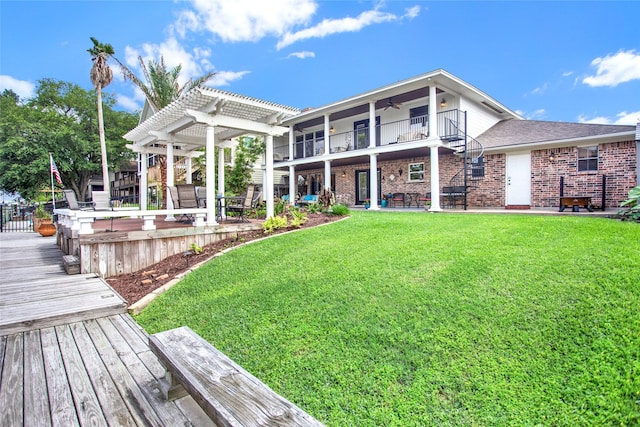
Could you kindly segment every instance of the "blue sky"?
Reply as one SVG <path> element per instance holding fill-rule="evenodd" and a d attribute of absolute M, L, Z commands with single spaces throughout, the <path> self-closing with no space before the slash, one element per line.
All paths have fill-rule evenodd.
<path fill-rule="evenodd" d="M 541 120 L 633 124 L 640 119 L 640 2 L 584 2 L 380 1 L 260 0 L 104 1 L 0 1 L 0 89 L 11 88 L 23 97 L 30 97 L 39 79 L 50 78 L 72 82 L 90 90 L 90 36 L 113 45 L 117 57 L 136 70 L 138 54 L 146 59 L 164 57 L 169 66 L 182 64 L 184 77 L 199 76 L 212 69 L 219 73 L 210 86 L 299 108 L 316 107 L 443 67 L 527 118 Z M 142 108 L 143 96 L 114 69 L 115 79 L 105 90 L 118 96 L 118 108 L 133 111 Z"/>

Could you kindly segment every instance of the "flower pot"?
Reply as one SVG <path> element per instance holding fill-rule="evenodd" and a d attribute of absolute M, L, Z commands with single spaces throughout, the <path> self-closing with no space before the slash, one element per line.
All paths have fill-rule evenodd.
<path fill-rule="evenodd" d="M 364 205 L 365 209 L 369 209 L 370 207 L 370 203 L 365 203 Z"/>
<path fill-rule="evenodd" d="M 386 208 L 387 206 L 387 200 L 383 198 L 381 201 L 381 206 L 382 208 Z"/>
<path fill-rule="evenodd" d="M 44 237 L 48 237 L 52 236 L 56 233 L 56 229 L 55 225 L 51 222 L 45 222 L 41 224 L 38 230 L 38 232 Z"/>

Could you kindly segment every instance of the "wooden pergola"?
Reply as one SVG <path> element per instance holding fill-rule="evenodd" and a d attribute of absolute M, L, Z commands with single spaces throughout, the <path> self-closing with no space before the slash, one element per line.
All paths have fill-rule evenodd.
<path fill-rule="evenodd" d="M 299 113 L 298 109 L 232 93 L 200 86 L 193 89 L 184 96 L 142 121 L 137 127 L 125 134 L 124 138 L 132 142 L 126 146 L 136 153 L 147 154 L 162 154 L 167 156 L 167 186 L 174 186 L 173 164 L 175 156 L 184 156 L 187 160 L 187 182 L 190 183 L 191 159 L 203 154 L 199 149 L 206 146 L 206 162 L 205 177 L 214 176 L 216 162 L 214 149 L 230 146 L 232 139 L 246 134 L 263 135 L 266 143 L 264 192 L 267 208 L 267 217 L 274 216 L 273 147 L 273 136 L 280 136 L 289 131 L 288 127 L 280 126 L 283 120 Z M 206 225 L 216 225 L 215 183 L 210 182 L 206 187 L 207 210 Z M 140 206 L 147 206 L 147 163 L 144 155 L 141 163 L 140 196 Z M 217 193 L 224 193 L 225 182 L 224 173 L 224 153 L 220 150 L 218 162 L 218 172 Z M 168 209 L 173 209 L 171 198 L 167 193 Z"/>

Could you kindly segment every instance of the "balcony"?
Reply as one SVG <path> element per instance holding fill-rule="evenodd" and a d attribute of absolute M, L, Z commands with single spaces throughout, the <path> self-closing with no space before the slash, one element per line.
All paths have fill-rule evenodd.
<path fill-rule="evenodd" d="M 376 127 L 376 147 L 428 139 L 429 115 L 424 115 L 382 124 Z M 464 140 L 464 130 L 466 126 L 466 113 L 455 109 L 437 113 L 437 127 L 439 137 L 444 141 L 449 142 L 452 147 Z M 355 130 L 329 135 L 329 154 L 333 154 L 367 149 L 369 145 L 370 128 L 366 127 Z M 297 159 L 324 156 L 324 138 L 313 140 L 297 141 L 294 145 L 294 158 Z M 286 161 L 290 158 L 287 145 L 274 146 L 274 162 Z"/>

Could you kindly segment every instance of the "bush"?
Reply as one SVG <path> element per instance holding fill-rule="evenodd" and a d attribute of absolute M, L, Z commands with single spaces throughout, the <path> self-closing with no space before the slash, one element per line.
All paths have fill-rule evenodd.
<path fill-rule="evenodd" d="M 293 227 L 300 228 L 307 220 L 307 214 L 303 212 L 296 208 L 294 208 L 290 210 L 291 220 L 291 224 Z"/>
<path fill-rule="evenodd" d="M 640 186 L 636 186 L 629 191 L 628 195 L 629 199 L 622 202 L 621 205 L 624 209 L 620 210 L 617 215 L 620 219 L 625 220 L 629 220 L 637 222 L 640 222 Z"/>
<path fill-rule="evenodd" d="M 330 211 L 331 214 L 339 216 L 344 216 L 349 214 L 350 212 L 348 206 L 347 206 L 343 204 L 336 204 L 334 205 L 333 205 Z"/>
<path fill-rule="evenodd" d="M 286 228 L 288 225 L 288 221 L 286 217 L 278 216 L 274 216 L 267 219 L 262 225 L 264 234 L 269 234 L 280 228 Z"/>

